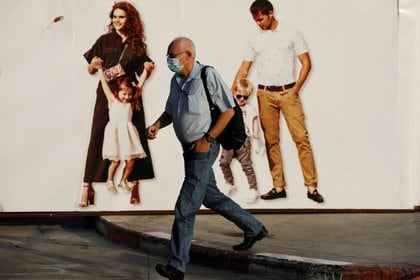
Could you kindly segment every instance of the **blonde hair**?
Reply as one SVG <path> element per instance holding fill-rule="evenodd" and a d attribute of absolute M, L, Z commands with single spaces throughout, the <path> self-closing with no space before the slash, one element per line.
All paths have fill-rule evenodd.
<path fill-rule="evenodd" d="M 243 78 L 238 81 L 238 87 L 245 89 L 249 96 L 252 95 L 253 91 L 254 91 L 254 87 L 252 83 L 247 79 L 245 78 Z"/>

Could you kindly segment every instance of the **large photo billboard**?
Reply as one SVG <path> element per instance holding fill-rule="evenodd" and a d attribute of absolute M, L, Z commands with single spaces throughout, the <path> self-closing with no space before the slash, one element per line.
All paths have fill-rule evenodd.
<path fill-rule="evenodd" d="M 119 1 L 51 0 L 4 0 L 0 2 L 5 23 L 0 27 L 4 40 L 0 53 L 0 113 L 2 130 L 0 154 L 1 179 L 0 204 L 2 212 L 119 211 L 172 210 L 184 178 L 182 147 L 171 125 L 161 130 L 157 139 L 147 139 L 147 130 L 165 109 L 173 73 L 167 67 L 168 44 L 176 37 L 185 36 L 194 41 L 197 61 L 215 69 L 230 89 L 241 64 L 249 58 L 248 45 L 256 31 L 262 28 L 249 11 L 253 1 L 146 0 L 129 2 L 139 12 L 146 49 L 141 61 L 136 61 L 130 73 L 139 79 L 145 61 L 154 61 L 154 68 L 143 87 L 140 110 L 134 109 L 133 123 L 147 156 L 136 159 L 133 171 L 127 179 L 128 188 L 133 188 L 132 181 L 139 181 L 138 197 L 119 184 L 124 175 L 125 159 L 115 168 L 114 181 L 115 193 L 106 182 L 109 177 L 109 159 L 103 159 L 102 148 L 106 122 L 96 126 L 100 114 L 108 115 L 108 104 L 98 104 L 100 74 L 95 71 L 89 73 L 88 67 L 94 57 L 101 53 L 104 69 L 120 62 L 123 45 L 112 38 L 112 8 Z M 261 69 L 285 65 L 275 60 L 255 61 L 247 77 L 254 88 L 246 102 L 257 121 L 250 135 L 250 156 L 255 176 L 252 181 L 236 156 L 229 165 L 233 179 L 228 176 L 220 154 L 213 167 L 218 186 L 224 191 L 233 183 L 235 189 L 228 195 L 246 209 L 405 209 L 413 206 L 405 185 L 401 185 L 400 168 L 401 160 L 398 79 L 398 1 L 273 0 L 274 15 L 280 27 L 291 26 L 298 31 L 306 47 L 311 60 L 311 70 L 300 89 L 299 94 L 317 176 L 311 184 L 308 165 L 303 158 L 292 126 L 280 112 L 278 130 L 286 198 L 266 200 L 259 198 L 276 185 L 264 130 L 272 129 L 272 125 L 261 126 L 261 110 L 258 85 L 263 83 Z M 321 204 L 307 198 L 307 184 L 316 185 L 324 200 Z M 95 193 L 92 205 L 84 197 L 84 183 L 90 183 Z M 302 68 L 302 61 L 296 55 L 293 75 L 297 80 Z M 250 187 L 258 190 L 255 201 L 249 201 Z"/>

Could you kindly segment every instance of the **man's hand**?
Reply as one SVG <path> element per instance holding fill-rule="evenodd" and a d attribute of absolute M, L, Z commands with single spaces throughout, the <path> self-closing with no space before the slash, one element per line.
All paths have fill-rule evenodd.
<path fill-rule="evenodd" d="M 299 89 L 297 87 L 293 87 L 280 93 L 280 95 L 284 95 L 289 93 L 298 95 L 299 93 Z"/>
<path fill-rule="evenodd" d="M 172 118 L 167 112 L 163 112 L 161 115 L 151 126 L 147 127 L 147 138 L 152 140 L 156 138 L 158 133 L 160 129 L 165 127 L 172 123 Z"/>
<path fill-rule="evenodd" d="M 204 153 L 209 151 L 210 149 L 211 143 L 204 137 L 201 138 L 192 144 L 191 149 L 192 149 L 197 153 Z"/>
<path fill-rule="evenodd" d="M 155 139 L 158 133 L 159 129 L 159 127 L 155 125 L 152 125 L 147 128 L 147 135 L 148 139 L 152 140 Z"/>

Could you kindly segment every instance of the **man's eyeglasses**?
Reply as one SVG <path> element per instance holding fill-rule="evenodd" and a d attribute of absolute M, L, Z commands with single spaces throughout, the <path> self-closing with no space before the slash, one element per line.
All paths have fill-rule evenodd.
<path fill-rule="evenodd" d="M 248 100 L 249 96 L 242 95 L 238 94 L 235 95 L 237 99 L 245 98 L 244 99 L 244 100 Z"/>
<path fill-rule="evenodd" d="M 175 58 L 180 55 L 188 51 L 183 51 L 176 54 L 173 54 L 169 53 L 165 56 L 168 58 Z"/>

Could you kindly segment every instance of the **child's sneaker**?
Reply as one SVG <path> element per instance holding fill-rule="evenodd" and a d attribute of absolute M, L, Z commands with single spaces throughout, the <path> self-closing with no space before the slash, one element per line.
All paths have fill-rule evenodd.
<path fill-rule="evenodd" d="M 260 195 L 257 189 L 251 188 L 253 189 L 249 189 L 246 196 L 246 202 L 249 203 L 253 203 L 257 200 Z"/>
<path fill-rule="evenodd" d="M 221 190 L 226 196 L 231 196 L 235 190 L 235 186 L 227 182 L 226 181 Z"/>

